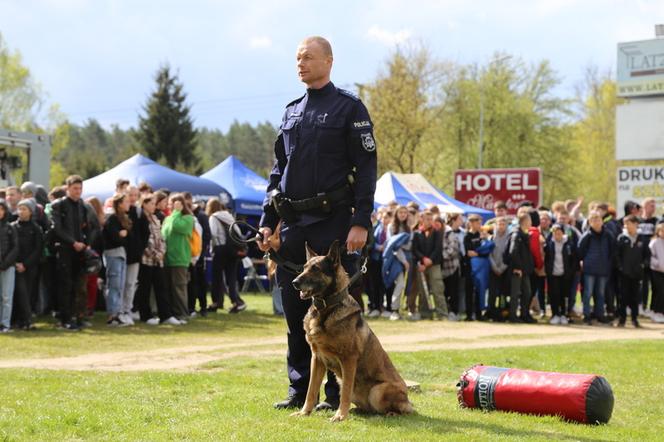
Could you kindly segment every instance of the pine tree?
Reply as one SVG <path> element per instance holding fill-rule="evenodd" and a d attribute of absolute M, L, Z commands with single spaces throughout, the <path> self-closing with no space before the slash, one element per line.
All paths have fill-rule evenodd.
<path fill-rule="evenodd" d="M 186 97 L 177 74 L 172 76 L 169 65 L 163 65 L 158 69 L 155 79 L 157 86 L 144 107 L 145 116 L 139 116 L 139 129 L 136 134 L 138 140 L 150 158 L 156 161 L 163 159 L 170 168 L 182 167 L 188 171 L 197 171 L 199 165 L 195 150 L 197 143 L 197 132 L 193 126 L 193 122 L 189 114 L 191 108 L 185 103 Z"/>

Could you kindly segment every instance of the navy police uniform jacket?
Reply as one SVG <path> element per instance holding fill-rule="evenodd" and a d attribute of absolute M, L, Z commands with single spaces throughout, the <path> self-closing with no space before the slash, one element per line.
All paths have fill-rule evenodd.
<path fill-rule="evenodd" d="M 373 136 L 373 126 L 366 108 L 357 96 L 347 91 L 336 88 L 332 82 L 320 89 L 308 89 L 305 95 L 287 105 L 274 148 L 276 160 L 270 175 L 264 207 L 264 213 L 259 225 L 274 229 L 280 218 L 270 203 L 270 193 L 276 189 L 292 200 L 302 200 L 339 189 L 348 184 L 348 176 L 354 173 L 354 211 L 349 225 L 358 225 L 370 229 L 376 181 L 377 167 L 376 145 Z M 303 213 L 297 225 L 308 225 L 320 221 L 325 217 Z"/>

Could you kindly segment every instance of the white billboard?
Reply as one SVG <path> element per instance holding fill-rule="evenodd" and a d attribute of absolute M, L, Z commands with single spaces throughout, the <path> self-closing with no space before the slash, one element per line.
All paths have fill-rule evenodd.
<path fill-rule="evenodd" d="M 629 200 L 641 203 L 643 199 L 650 197 L 655 198 L 657 205 L 657 215 L 660 216 L 664 215 L 664 166 L 631 166 L 617 168 L 617 203 L 616 208 L 619 217 L 622 217 L 625 203 Z"/>
<path fill-rule="evenodd" d="M 622 43 L 618 43 L 617 58 L 617 95 L 621 97 L 629 97 L 655 95 L 664 95 L 664 38 L 650 40 Z"/>
<path fill-rule="evenodd" d="M 664 159 L 664 99 L 644 99 L 631 100 L 627 103 L 617 106 L 616 111 L 616 160 L 631 160 Z"/>

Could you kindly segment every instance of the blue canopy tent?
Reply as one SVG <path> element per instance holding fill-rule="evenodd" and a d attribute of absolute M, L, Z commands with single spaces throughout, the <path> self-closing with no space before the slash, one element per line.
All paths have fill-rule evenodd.
<path fill-rule="evenodd" d="M 259 220 L 263 212 L 263 203 L 268 184 L 267 180 L 250 169 L 235 156 L 231 155 L 213 168 L 205 173 L 201 177 L 212 181 L 226 188 L 230 193 L 233 203 L 234 212 L 241 217 L 245 217 L 245 221 L 254 226 L 258 226 Z M 263 254 L 256 247 L 250 246 L 249 251 L 249 257 L 260 259 Z M 267 270 L 264 264 L 256 264 L 256 272 L 260 275 L 267 275 Z M 239 266 L 240 281 L 243 280 L 247 271 L 243 266 Z M 269 281 L 265 277 L 261 282 L 265 290 L 269 289 Z M 242 233 L 248 233 L 245 228 Z"/>
<path fill-rule="evenodd" d="M 423 206 L 434 204 L 438 206 L 441 212 L 446 213 L 477 214 L 481 216 L 484 220 L 488 220 L 494 216 L 493 212 L 465 204 L 452 198 L 431 184 L 420 174 L 402 174 L 391 172 L 385 172 L 377 182 L 375 194 L 375 203 L 380 206 L 384 205 L 391 201 L 395 200 L 400 204 L 404 205 L 413 200 Z"/>
<path fill-rule="evenodd" d="M 236 157 L 231 155 L 222 162 L 201 176 L 214 182 L 222 186 L 229 191 L 234 203 L 234 209 L 237 214 L 252 216 L 261 216 L 263 203 L 268 183 L 266 179 L 256 173 L 245 165 Z"/>
<path fill-rule="evenodd" d="M 214 196 L 218 197 L 226 204 L 232 203 L 230 194 L 221 186 L 209 180 L 179 172 L 163 166 L 140 154 L 136 155 L 122 162 L 113 168 L 97 176 L 84 181 L 83 186 L 83 197 L 95 196 L 103 201 L 113 195 L 117 178 L 127 178 L 132 184 L 137 185 L 142 182 L 146 182 L 155 189 L 166 188 L 173 192 L 181 192 L 188 191 L 196 198 L 208 198 Z"/>

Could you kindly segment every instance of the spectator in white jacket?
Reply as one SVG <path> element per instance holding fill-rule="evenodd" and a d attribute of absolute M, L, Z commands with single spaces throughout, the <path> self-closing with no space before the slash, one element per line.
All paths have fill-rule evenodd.
<path fill-rule="evenodd" d="M 228 313 L 238 313 L 246 309 L 246 303 L 239 297 L 237 275 L 237 265 L 241 258 L 233 242 L 228 236 L 230 226 L 236 221 L 233 216 L 225 207 L 218 198 L 211 198 L 206 205 L 206 212 L 208 216 L 211 234 L 212 272 L 213 277 L 211 287 L 212 304 L 208 307 L 208 311 L 214 311 L 223 307 L 224 293 L 224 280 L 232 306 Z M 235 226 L 235 232 L 240 235 L 239 227 Z"/>
<path fill-rule="evenodd" d="M 650 261 L 650 268 L 652 272 L 652 297 L 651 308 L 653 312 L 651 317 L 654 322 L 664 323 L 664 223 L 658 223 L 655 229 L 655 235 L 649 244 L 651 256 Z"/>

